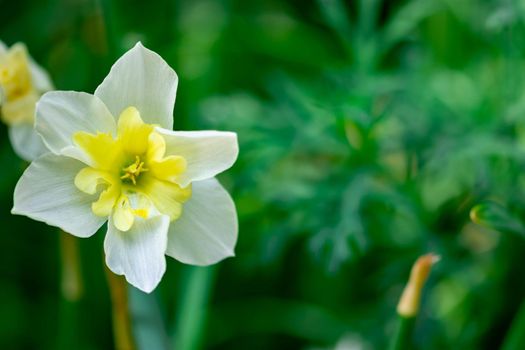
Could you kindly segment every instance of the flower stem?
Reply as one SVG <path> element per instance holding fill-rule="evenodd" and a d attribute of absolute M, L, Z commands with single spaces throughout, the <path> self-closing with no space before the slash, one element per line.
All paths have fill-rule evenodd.
<path fill-rule="evenodd" d="M 411 340 L 415 323 L 415 317 L 406 317 L 398 314 L 398 322 L 396 332 L 390 344 L 390 350 L 406 350 L 411 348 Z"/>
<path fill-rule="evenodd" d="M 525 348 L 525 299 L 521 305 L 511 324 L 509 331 L 508 331 L 501 348 L 503 350 L 516 350 Z"/>
<path fill-rule="evenodd" d="M 133 350 L 136 348 L 132 332 L 131 321 L 128 304 L 128 288 L 127 283 L 124 277 L 116 275 L 106 267 L 105 267 L 108 283 L 110 290 L 112 305 L 113 323 L 115 347 L 116 350 Z"/>
<path fill-rule="evenodd" d="M 207 309 L 215 275 L 215 267 L 208 267 L 186 266 L 184 272 L 181 285 L 184 286 L 177 305 L 178 311 L 174 332 L 174 336 L 173 349 L 182 350 L 194 350 L 202 348 L 202 334 L 204 330 L 207 317 Z"/>
<path fill-rule="evenodd" d="M 61 268 L 60 292 L 62 297 L 59 303 L 59 334 L 56 345 L 56 349 L 70 349 L 79 343 L 79 323 L 80 319 L 79 310 L 79 302 L 83 294 L 83 284 L 78 243 L 79 239 L 61 230 L 58 235 L 59 241 L 58 243 L 60 256 Z"/>
<path fill-rule="evenodd" d="M 79 301 L 83 293 L 83 286 L 81 273 L 81 269 L 78 245 L 78 238 L 75 237 L 63 231 L 60 231 L 59 243 L 61 256 L 61 267 L 62 271 L 61 276 L 61 291 L 64 298 L 65 299 L 70 302 L 74 302 Z"/>

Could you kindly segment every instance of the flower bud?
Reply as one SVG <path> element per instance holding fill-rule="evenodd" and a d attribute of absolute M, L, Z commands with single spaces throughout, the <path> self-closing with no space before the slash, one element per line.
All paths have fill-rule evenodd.
<path fill-rule="evenodd" d="M 470 218 L 475 224 L 502 232 L 510 232 L 514 233 L 525 234 L 525 229 L 521 221 L 508 210 L 505 206 L 493 201 L 486 201 L 479 204 L 472 208 L 470 212 Z"/>
<path fill-rule="evenodd" d="M 439 260 L 439 256 L 432 254 L 426 254 L 426 255 L 419 257 L 413 266 L 411 272 L 408 284 L 406 286 L 403 292 L 397 307 L 397 311 L 399 315 L 407 318 L 416 316 L 419 310 L 422 290 L 430 272 L 432 266 Z"/>

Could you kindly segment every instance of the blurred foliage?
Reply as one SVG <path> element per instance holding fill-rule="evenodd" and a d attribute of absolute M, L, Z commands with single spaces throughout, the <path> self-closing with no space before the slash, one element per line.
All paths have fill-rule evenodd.
<path fill-rule="evenodd" d="M 132 293 L 137 315 L 154 310 L 140 319 L 139 343 L 161 348 L 168 344 L 190 349 L 384 349 L 395 328 L 395 307 L 413 261 L 421 254 L 432 250 L 443 257 L 429 281 L 422 312 L 416 323 L 415 344 L 422 349 L 495 349 L 501 344 L 525 294 L 520 265 L 525 262 L 525 244 L 523 240 L 525 140 L 525 5 L 514 0 L 359 0 L 276 1 L 199 0 L 141 2 L 137 0 L 0 0 L 0 38 L 8 44 L 24 41 L 37 61 L 49 70 L 58 89 L 94 92 L 116 58 L 138 40 L 163 56 L 178 73 L 180 80 L 174 120 L 176 129 L 218 129 L 238 132 L 241 152 L 237 164 L 219 179 L 233 193 L 239 213 L 240 231 L 237 255 L 211 270 L 194 270 L 170 259 L 167 274 L 152 298 Z M 74 305 L 60 299 L 57 230 L 9 213 L 13 188 L 25 165 L 13 155 L 3 127 L 1 144 L 0 213 L 4 228 L 0 237 L 0 348 L 13 349 L 91 349 L 112 348 L 109 298 L 102 267 L 102 232 L 94 239 L 80 241 L 85 291 L 83 301 Z M 468 219 L 472 209 L 478 220 Z"/>

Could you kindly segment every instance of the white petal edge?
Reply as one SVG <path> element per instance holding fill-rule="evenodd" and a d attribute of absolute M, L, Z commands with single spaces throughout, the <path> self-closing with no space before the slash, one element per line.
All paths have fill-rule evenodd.
<path fill-rule="evenodd" d="M 108 75 L 95 91 L 95 95 L 105 102 L 108 108 L 114 116 L 118 117 L 125 108 L 133 106 L 138 109 L 143 120 L 149 124 L 156 124 L 171 130 L 173 126 L 173 113 L 178 83 L 178 78 L 174 70 L 156 53 L 146 48 L 139 41 L 135 46 L 123 55 L 112 67 Z"/>
<path fill-rule="evenodd" d="M 36 118 L 35 127 L 37 131 L 42 137 L 45 144 L 49 150 L 56 154 L 67 154 L 85 162 L 88 162 L 79 154 L 73 155 L 69 153 L 74 145 L 73 142 L 73 135 L 77 132 L 82 131 L 94 134 L 101 132 L 111 133 L 113 136 L 116 132 L 116 125 L 115 120 L 102 101 L 96 96 L 81 92 L 67 91 L 51 91 L 43 95 L 37 104 L 36 109 Z"/>
<path fill-rule="evenodd" d="M 20 123 L 9 127 L 8 133 L 11 144 L 16 154 L 23 159 L 27 161 L 31 161 L 44 154 L 50 152 L 44 144 L 39 134 L 37 133 L 32 124 L 26 123 Z"/>
<path fill-rule="evenodd" d="M 177 182 L 183 187 L 194 181 L 209 179 L 229 168 L 233 165 L 237 158 L 239 150 L 237 139 L 237 134 L 233 132 L 215 131 L 172 131 L 160 128 L 155 129 L 163 136 L 166 142 L 166 155 L 181 155 L 187 160 L 187 170 L 179 178 Z"/>
<path fill-rule="evenodd" d="M 76 175 L 85 165 L 74 159 L 58 156 L 49 153 L 32 162 L 20 179 L 15 188 L 13 214 L 24 215 L 38 221 L 42 221 L 49 225 L 58 227 L 64 231 L 79 237 L 88 237 L 93 235 L 104 223 L 107 219 L 93 215 L 91 208 L 91 203 L 97 200 L 96 195 L 88 195 L 81 192 L 74 186 L 74 179 Z"/>
<path fill-rule="evenodd" d="M 34 86 L 39 93 L 43 93 L 54 89 L 52 82 L 46 70 L 44 70 L 31 56 L 29 61 L 31 74 Z"/>
<path fill-rule="evenodd" d="M 124 275 L 128 283 L 149 294 L 159 283 L 166 269 L 165 253 L 167 242 L 167 233 L 169 225 L 169 217 L 160 215 L 146 219 L 136 218 L 134 223 L 130 230 L 126 232 L 119 231 L 113 224 L 110 218 L 107 232 L 104 243 L 104 248 L 106 256 L 106 263 L 110 270 L 119 275 Z"/>
<path fill-rule="evenodd" d="M 181 217 L 170 224 L 166 254 L 186 264 L 203 266 L 213 264 L 228 257 L 234 256 L 234 249 L 238 234 L 238 226 L 237 215 L 234 203 L 229 194 L 215 178 L 203 181 L 192 183 L 192 196 L 189 201 L 184 204 Z"/>

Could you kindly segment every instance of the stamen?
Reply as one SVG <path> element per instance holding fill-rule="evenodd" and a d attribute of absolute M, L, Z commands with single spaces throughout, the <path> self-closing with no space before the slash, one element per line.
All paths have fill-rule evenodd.
<path fill-rule="evenodd" d="M 132 210 L 133 214 L 140 217 L 145 219 L 148 218 L 149 212 L 150 211 L 146 208 L 142 208 L 138 209 L 134 209 Z"/>
<path fill-rule="evenodd" d="M 126 173 L 120 177 L 123 181 L 124 180 L 130 179 L 134 186 L 135 185 L 138 177 L 142 172 L 146 172 L 150 170 L 144 167 L 145 162 L 141 161 L 141 160 L 139 156 L 136 156 L 136 159 L 134 163 L 123 169 L 123 171 Z"/>

